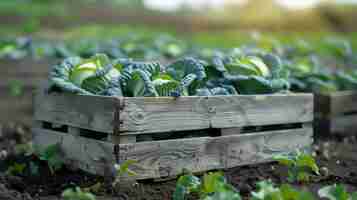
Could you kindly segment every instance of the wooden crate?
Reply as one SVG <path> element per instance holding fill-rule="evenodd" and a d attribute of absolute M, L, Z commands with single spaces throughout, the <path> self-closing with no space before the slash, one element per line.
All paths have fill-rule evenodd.
<path fill-rule="evenodd" d="M 353 134 L 357 133 L 357 91 L 342 91 L 329 94 L 316 94 L 315 97 L 315 129 L 318 134 L 322 136 L 325 135 L 344 135 Z"/>
<path fill-rule="evenodd" d="M 44 147 L 53 144 L 59 144 L 62 148 L 67 163 L 93 173 L 104 175 L 119 157 L 120 161 L 129 159 L 138 161 L 130 168 L 137 173 L 136 179 L 160 178 L 176 176 L 186 169 L 192 172 L 202 172 L 210 170 L 231 168 L 237 166 L 271 161 L 272 154 L 287 153 L 300 149 L 310 149 L 312 142 L 313 96 L 309 94 L 216 96 L 212 97 L 158 97 L 120 98 L 97 96 L 53 94 L 49 95 L 37 94 L 35 100 L 34 115 L 38 125 L 34 129 L 34 144 Z M 120 150 L 118 157 L 113 154 L 113 150 L 116 145 Z"/>

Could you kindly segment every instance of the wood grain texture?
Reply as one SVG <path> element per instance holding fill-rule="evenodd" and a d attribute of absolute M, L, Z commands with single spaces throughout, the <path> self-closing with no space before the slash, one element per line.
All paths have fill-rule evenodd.
<path fill-rule="evenodd" d="M 333 116 L 341 115 L 342 114 L 352 112 L 357 112 L 357 92 L 355 91 L 345 91 L 341 92 L 338 92 L 330 94 L 330 104 L 331 102 L 330 109 L 330 115 Z"/>
<path fill-rule="evenodd" d="M 247 134 L 223 136 L 219 137 L 207 137 L 147 142 L 120 145 L 120 159 L 125 160 L 130 159 L 138 161 L 130 168 L 138 174 L 135 179 L 142 179 L 166 177 L 181 174 L 183 169 L 187 169 L 193 172 L 199 172 L 216 169 L 222 169 L 245 165 L 271 161 L 272 155 L 291 152 L 297 149 L 303 149 L 311 147 L 312 141 L 312 128 L 295 129 Z M 113 144 L 106 142 L 89 139 L 42 129 L 34 128 L 34 144 L 45 146 L 52 144 L 59 143 L 64 151 L 67 163 L 74 164 L 87 171 L 103 175 L 114 163 L 113 152 Z"/>
<path fill-rule="evenodd" d="M 57 94 L 47 95 L 40 92 L 36 95 L 34 102 L 34 118 L 40 121 L 44 121 L 61 124 L 100 132 L 111 133 L 113 132 L 114 106 L 115 102 L 115 98 L 94 96 L 70 95 Z"/>
<path fill-rule="evenodd" d="M 166 97 L 151 97 L 123 98 L 124 102 L 124 109 L 120 114 L 120 118 L 123 122 L 120 128 L 123 135 L 136 134 L 167 132 L 204 129 L 211 128 L 233 128 L 247 126 L 258 126 L 280 124 L 309 122 L 313 120 L 313 95 L 305 94 L 297 95 L 253 95 L 201 97 L 182 97 L 178 98 Z M 35 108 L 35 120 L 49 121 L 102 132 L 112 133 L 113 127 L 113 120 L 114 104 L 117 99 L 108 97 L 71 95 L 38 95 L 36 99 Z"/>
<path fill-rule="evenodd" d="M 342 91 L 329 94 L 315 94 L 315 128 L 316 132 L 323 136 L 324 135 L 328 136 L 329 135 L 340 134 L 344 135 L 349 133 L 354 134 L 357 127 L 357 92 L 353 91 Z"/>
<path fill-rule="evenodd" d="M 353 115 L 348 115 L 342 116 L 332 117 L 329 122 L 330 122 L 330 129 L 331 133 L 347 135 L 350 134 L 356 134 L 357 132 L 357 114 Z"/>
<path fill-rule="evenodd" d="M 316 119 L 325 118 L 329 116 L 331 112 L 331 96 L 326 94 L 314 94 L 314 111 L 315 117 Z"/>

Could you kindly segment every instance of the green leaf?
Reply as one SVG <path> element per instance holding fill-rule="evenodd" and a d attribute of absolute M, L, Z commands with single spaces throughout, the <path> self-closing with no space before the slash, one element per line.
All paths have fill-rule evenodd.
<path fill-rule="evenodd" d="M 159 96 L 171 96 L 172 93 L 179 90 L 180 84 L 180 82 L 173 79 L 170 75 L 166 74 L 161 74 L 161 75 L 154 77 L 152 82 Z"/>
<path fill-rule="evenodd" d="M 357 192 L 355 192 L 351 194 L 351 200 L 357 200 Z"/>
<path fill-rule="evenodd" d="M 138 162 L 134 160 L 127 160 L 121 164 L 118 170 L 118 176 L 123 176 L 121 175 L 128 174 L 129 176 L 133 176 L 137 175 L 137 174 L 129 169 L 130 166 Z"/>
<path fill-rule="evenodd" d="M 282 68 L 282 64 L 281 60 L 278 56 L 271 54 L 267 54 L 263 56 L 263 60 L 265 64 L 269 67 L 271 71 L 271 75 L 273 79 L 281 78 L 280 77 Z"/>
<path fill-rule="evenodd" d="M 279 188 L 275 188 L 271 182 L 269 181 L 262 181 L 257 183 L 258 190 L 257 192 L 253 192 L 251 193 L 252 197 L 252 200 L 282 200 L 280 195 L 280 191 Z"/>
<path fill-rule="evenodd" d="M 248 57 L 250 62 L 251 63 L 252 63 L 259 72 L 260 75 L 264 77 L 268 77 L 272 75 L 271 74 L 270 70 L 267 65 L 263 62 L 263 60 L 257 57 Z"/>
<path fill-rule="evenodd" d="M 318 167 L 314 158 L 314 157 L 308 154 L 303 153 L 299 155 L 298 154 L 297 162 L 296 160 L 296 165 L 299 167 L 307 167 L 317 174 L 319 174 L 319 167 Z"/>
<path fill-rule="evenodd" d="M 198 192 L 201 185 L 201 182 L 199 178 L 191 174 L 187 174 L 189 175 L 184 175 L 179 178 L 176 184 L 175 192 L 174 192 L 173 196 L 173 200 L 184 200 L 186 195 L 187 195 L 193 192 Z"/>
<path fill-rule="evenodd" d="M 181 59 L 174 62 L 168 66 L 166 68 L 167 73 L 171 76 L 176 80 L 180 81 L 181 80 L 185 77 L 190 74 L 192 74 L 196 75 L 197 79 L 198 80 L 202 80 L 206 78 L 207 76 L 205 70 L 205 66 L 204 66 L 202 61 L 189 57 L 188 57 Z"/>
<path fill-rule="evenodd" d="M 310 174 L 306 172 L 302 171 L 299 171 L 296 178 L 298 180 L 296 181 L 303 182 L 309 182 L 310 178 Z"/>
<path fill-rule="evenodd" d="M 211 172 L 209 173 L 204 175 L 203 179 L 202 190 L 205 194 L 208 194 L 216 192 L 220 190 L 226 183 L 225 179 L 222 173 L 220 172 Z"/>
<path fill-rule="evenodd" d="M 267 94 L 272 93 L 271 81 L 268 80 L 262 77 L 256 76 L 250 76 L 252 77 L 248 77 L 248 79 L 234 82 L 235 86 L 238 90 L 240 94 Z"/>
<path fill-rule="evenodd" d="M 88 192 L 86 192 L 82 191 L 79 187 L 74 188 L 76 189 L 69 188 L 71 189 L 66 189 L 62 194 L 62 198 L 65 200 L 94 200 L 96 199 L 94 195 Z"/>
<path fill-rule="evenodd" d="M 173 200 L 185 200 L 185 197 L 188 192 L 186 188 L 182 185 L 176 185 L 175 192 L 174 190 L 173 196 Z"/>
<path fill-rule="evenodd" d="M 140 70 L 135 70 L 130 73 L 130 78 L 126 83 L 126 88 L 128 96 L 134 97 L 153 96 L 158 96 L 157 91 L 156 93 L 155 87 L 150 79 L 150 75 L 148 72 Z"/>
<path fill-rule="evenodd" d="M 191 174 L 189 174 L 180 177 L 177 182 L 177 185 L 180 185 L 185 187 L 187 191 L 192 192 L 197 192 L 201 184 L 201 182 L 199 178 Z"/>
<path fill-rule="evenodd" d="M 312 194 L 308 192 L 304 191 L 300 191 L 295 189 L 290 185 L 286 184 L 282 184 L 284 185 L 280 186 L 281 195 L 283 200 L 314 200 L 314 198 Z"/>
<path fill-rule="evenodd" d="M 6 174 L 13 175 L 22 175 L 24 171 L 25 167 L 26 169 L 26 164 L 18 163 L 16 162 L 8 168 L 6 172 Z"/>
<path fill-rule="evenodd" d="M 242 199 L 239 193 L 233 191 L 227 190 L 228 191 L 223 191 L 215 192 L 212 196 L 208 196 L 202 199 L 205 200 L 240 200 Z"/>
<path fill-rule="evenodd" d="M 58 144 L 48 145 L 43 151 L 38 152 L 40 160 L 47 161 L 48 167 L 50 168 L 52 175 L 64 165 L 63 157 L 62 159 L 60 145 Z"/>
<path fill-rule="evenodd" d="M 323 188 L 318 191 L 318 194 L 320 198 L 326 198 L 330 200 L 350 200 L 349 195 L 346 190 L 342 185 L 338 184 L 339 185 L 327 186 Z"/>

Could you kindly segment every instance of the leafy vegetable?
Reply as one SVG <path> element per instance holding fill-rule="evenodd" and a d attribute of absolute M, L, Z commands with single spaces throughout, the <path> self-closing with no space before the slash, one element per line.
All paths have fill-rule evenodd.
<path fill-rule="evenodd" d="M 13 175 L 21 175 L 23 174 L 26 167 L 26 164 L 18 163 L 16 162 L 8 168 L 6 172 L 6 174 Z"/>
<path fill-rule="evenodd" d="M 275 187 L 270 181 L 263 181 L 257 183 L 258 190 L 257 192 L 253 192 L 251 193 L 252 197 L 251 200 L 312 200 L 314 199 L 311 193 L 306 192 L 295 189 L 292 186 L 285 184 L 279 187 Z"/>
<path fill-rule="evenodd" d="M 98 54 L 90 59 L 84 60 L 78 57 L 69 58 L 65 60 L 59 65 L 54 66 L 50 74 L 50 90 L 59 90 L 65 92 L 81 94 L 89 94 L 112 95 L 122 96 L 122 92 L 119 85 L 120 71 L 112 65 L 113 64 L 106 55 Z"/>
<path fill-rule="evenodd" d="M 323 188 L 318 191 L 318 194 L 320 198 L 325 198 L 331 200 L 356 200 L 357 198 L 357 192 L 351 194 L 347 192 L 344 186 L 339 184 L 330 186 L 327 186 Z"/>
<path fill-rule="evenodd" d="M 310 180 L 311 172 L 310 174 L 311 171 L 317 174 L 319 174 L 319 168 L 317 165 L 315 160 L 311 155 L 297 151 L 296 154 L 288 155 L 277 155 L 272 158 L 277 161 L 282 165 L 284 165 L 288 167 L 288 181 L 293 182 L 297 181 L 302 182 L 307 182 Z"/>
<path fill-rule="evenodd" d="M 120 164 L 121 165 L 117 164 L 116 163 L 114 167 L 116 172 L 115 181 L 114 179 L 113 185 L 115 185 L 119 183 L 122 176 L 127 175 L 131 176 L 135 176 L 136 174 L 135 172 L 129 169 L 130 166 L 136 163 L 136 161 L 134 160 L 126 160 L 126 161 Z"/>
<path fill-rule="evenodd" d="M 176 185 L 176 189 L 173 196 L 173 200 L 184 200 L 188 194 L 195 193 L 199 195 L 201 200 L 240 200 L 241 198 L 238 192 L 234 188 L 234 187 L 228 184 L 225 179 L 222 173 L 218 172 L 213 173 L 209 173 L 204 175 L 202 181 L 197 177 L 191 174 L 185 175 L 180 177 Z"/>
<path fill-rule="evenodd" d="M 37 150 L 37 152 L 36 152 L 38 155 L 40 160 L 47 161 L 48 166 L 52 174 L 54 174 L 57 170 L 61 169 L 64 165 L 64 161 L 62 156 L 61 155 L 61 150 L 59 145 L 58 144 L 54 144 L 46 147 L 45 149 L 41 150 Z"/>
<path fill-rule="evenodd" d="M 79 187 L 77 187 L 73 189 L 72 188 L 64 190 L 62 194 L 62 198 L 65 200 L 94 200 L 96 199 L 94 195 L 88 192 L 86 192 L 82 191 Z"/>

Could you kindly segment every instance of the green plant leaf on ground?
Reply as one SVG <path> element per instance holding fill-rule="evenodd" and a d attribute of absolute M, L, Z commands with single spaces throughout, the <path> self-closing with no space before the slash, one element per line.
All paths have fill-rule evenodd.
<path fill-rule="evenodd" d="M 21 175 L 23 174 L 26 167 L 26 164 L 20 163 L 15 162 L 15 163 L 8 168 L 6 172 L 6 174 L 13 175 Z"/>
<path fill-rule="evenodd" d="M 322 198 L 326 198 L 330 200 L 351 200 L 351 196 L 346 190 L 343 185 L 339 184 L 336 185 L 328 186 L 321 188 L 318 192 L 319 197 Z"/>
<path fill-rule="evenodd" d="M 73 189 L 73 188 L 66 189 L 62 194 L 62 198 L 65 200 L 96 200 L 96 197 L 92 194 L 91 193 L 82 191 L 81 188 L 77 187 Z"/>

